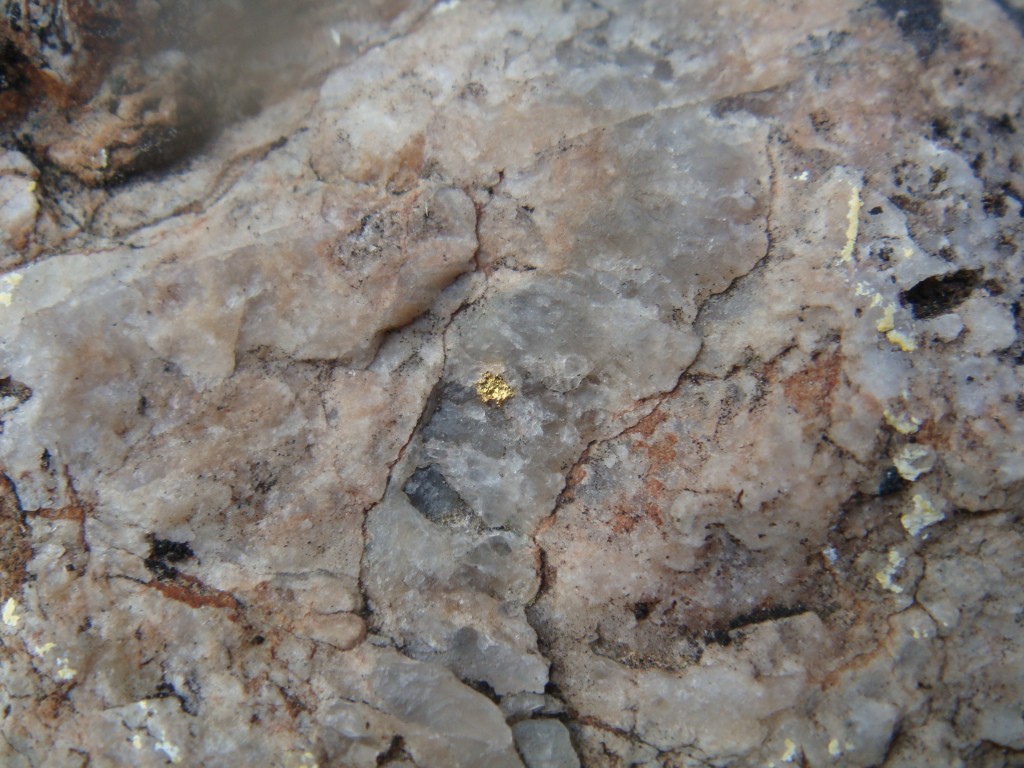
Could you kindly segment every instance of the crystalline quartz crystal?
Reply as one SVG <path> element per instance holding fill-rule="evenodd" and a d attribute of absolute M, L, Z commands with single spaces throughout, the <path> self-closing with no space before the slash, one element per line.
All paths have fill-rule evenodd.
<path fill-rule="evenodd" d="M 269 53 L 208 75 L 232 105 L 252 83 L 265 82 L 265 99 L 229 114 L 183 159 L 133 176 L 155 130 L 195 104 L 177 76 L 132 88 L 126 63 L 76 101 L 78 133 L 53 122 L 56 107 L 13 96 L 0 159 L 0 604 L 1 765 L 527 766 L 1009 765 L 1024 747 L 1024 645 L 1019 618 L 1024 490 L 1021 305 L 1024 21 L 1011 3 L 711 2 L 304 2 L 287 25 L 260 33 Z M 190 41 L 190 78 L 226 58 Z M 116 169 L 103 164 L 107 130 L 120 135 Z M 125 108 L 89 113 L 123 91 Z"/>

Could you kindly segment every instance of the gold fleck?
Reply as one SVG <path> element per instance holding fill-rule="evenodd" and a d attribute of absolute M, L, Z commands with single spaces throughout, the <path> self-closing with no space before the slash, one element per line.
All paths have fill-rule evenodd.
<path fill-rule="evenodd" d="M 484 372 L 476 384 L 476 393 L 483 402 L 493 405 L 501 406 L 514 395 L 514 390 L 501 375 L 490 372 Z"/>

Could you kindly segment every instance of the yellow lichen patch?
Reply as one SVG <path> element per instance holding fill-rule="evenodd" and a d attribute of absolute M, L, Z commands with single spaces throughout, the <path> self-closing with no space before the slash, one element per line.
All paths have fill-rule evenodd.
<path fill-rule="evenodd" d="M 851 195 L 849 203 L 849 210 L 847 215 L 848 223 L 848 228 L 846 234 L 846 242 L 840 254 L 840 262 L 851 262 L 859 228 L 859 218 L 862 205 L 860 194 L 860 187 L 851 184 Z"/>
<path fill-rule="evenodd" d="M 787 737 L 784 742 L 785 750 L 780 759 L 785 762 L 794 762 L 797 756 L 798 750 L 797 744 Z"/>
<path fill-rule="evenodd" d="M 16 628 L 21 619 L 21 615 L 17 614 L 18 605 L 17 601 L 12 597 L 7 600 L 2 611 L 2 621 L 8 626 Z"/>
<path fill-rule="evenodd" d="M 898 432 L 905 435 L 913 434 L 917 432 L 922 422 L 915 417 L 903 414 L 897 414 L 887 409 L 882 413 L 886 423 Z"/>
<path fill-rule="evenodd" d="M 0 306 L 11 306 L 14 289 L 23 281 L 23 275 L 16 273 L 10 273 L 0 277 Z"/>
<path fill-rule="evenodd" d="M 40 646 L 38 646 L 32 649 L 34 654 L 38 656 L 43 656 L 56 647 L 56 644 L 52 642 L 48 642 Z"/>
<path fill-rule="evenodd" d="M 876 323 L 876 329 L 881 333 L 886 333 L 894 329 L 894 318 L 896 306 L 891 303 L 883 310 L 883 316 Z"/>
<path fill-rule="evenodd" d="M 842 755 L 842 749 L 837 739 L 831 739 L 828 745 L 829 754 L 833 757 L 837 757 Z"/>
<path fill-rule="evenodd" d="M 917 347 L 913 337 L 901 331 L 895 329 L 895 319 L 896 305 L 890 302 L 883 310 L 883 314 L 875 323 L 877 331 L 885 335 L 888 341 L 905 352 L 909 353 L 915 351 Z M 882 306 L 885 298 L 879 293 L 875 293 L 871 302 L 871 308 Z M 858 288 L 857 295 L 868 295 L 867 291 L 862 293 Z"/>
<path fill-rule="evenodd" d="M 63 681 L 68 681 L 72 679 L 77 675 L 77 671 L 69 666 L 68 658 L 60 657 L 56 659 L 57 672 L 56 673 L 57 678 Z"/>
<path fill-rule="evenodd" d="M 165 739 L 160 741 L 154 746 L 154 750 L 157 751 L 163 752 L 173 764 L 180 764 L 183 760 L 180 748 Z"/>
<path fill-rule="evenodd" d="M 887 566 L 875 573 L 875 578 L 882 588 L 887 590 L 896 594 L 900 594 L 904 591 L 903 587 L 895 583 L 893 579 L 905 563 L 905 558 L 896 550 L 889 550 Z"/>
<path fill-rule="evenodd" d="M 930 639 L 934 636 L 931 628 L 915 626 L 911 628 L 911 636 L 916 640 L 925 640 Z"/>
<path fill-rule="evenodd" d="M 935 465 L 935 455 L 928 447 L 915 444 L 910 444 L 903 447 L 893 458 L 893 463 L 901 477 L 911 482 L 915 481 L 923 474 L 928 473 Z"/>
<path fill-rule="evenodd" d="M 477 396 L 484 402 L 492 405 L 501 406 L 514 395 L 514 390 L 500 374 L 485 372 L 481 376 L 476 385 Z"/>
<path fill-rule="evenodd" d="M 909 336 L 899 331 L 891 330 L 886 334 L 886 338 L 895 346 L 906 352 L 913 352 L 917 348 L 914 340 Z"/>
<path fill-rule="evenodd" d="M 944 513 L 934 505 L 931 501 L 919 494 L 915 494 L 912 501 L 913 509 L 901 515 L 901 521 L 905 529 L 913 536 L 917 536 L 925 528 L 946 519 Z"/>

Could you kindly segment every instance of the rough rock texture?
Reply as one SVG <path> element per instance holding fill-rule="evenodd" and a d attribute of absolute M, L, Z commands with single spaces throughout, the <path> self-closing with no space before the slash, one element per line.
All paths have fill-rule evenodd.
<path fill-rule="evenodd" d="M 12 105 L 0 162 L 0 643 L 0 763 L 6 766 L 200 765 L 363 766 L 1011 766 L 1024 760 L 1024 639 L 1019 584 L 1024 574 L 1024 410 L 1021 321 L 1024 164 L 1024 15 L 1013 0 L 743 2 L 402 0 L 332 4 L 298 3 L 276 35 L 269 21 L 220 43 L 202 13 L 245 19 L 262 4 L 179 2 L 177 21 L 158 26 L 144 53 L 114 35 L 102 49 L 83 7 L 135 24 L 154 24 L 152 5 L 58 3 L 59 20 L 39 21 L 41 3 L 6 3 L 3 97 Z M 270 45 L 274 74 L 247 103 L 262 57 L 234 57 L 256 39 Z"/>

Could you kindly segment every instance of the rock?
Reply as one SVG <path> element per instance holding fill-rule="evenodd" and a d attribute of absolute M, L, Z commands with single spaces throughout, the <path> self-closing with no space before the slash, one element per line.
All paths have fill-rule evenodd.
<path fill-rule="evenodd" d="M 0 168 L 0 688 L 9 707 L 0 722 L 0 764 L 354 766 L 1008 765 L 1024 745 L 1019 617 L 1024 489 L 1021 311 L 1022 27 L 1013 3 L 696 2 L 319 2 L 82 5 L 22 4 L 23 20 L 5 17 Z"/>
<path fill-rule="evenodd" d="M 132 63 L 116 67 L 95 98 L 83 106 L 51 140 L 42 139 L 45 129 L 36 132 L 36 144 L 44 146 L 48 160 L 89 184 L 104 183 L 143 171 L 157 169 L 168 165 L 190 150 L 204 135 L 203 115 L 205 110 L 199 86 L 184 54 L 170 50 L 139 65 Z"/>
<path fill-rule="evenodd" d="M 33 230 L 39 206 L 35 193 L 37 186 L 36 181 L 17 175 L 0 176 L 0 222 L 3 226 L 4 245 L 12 249 L 17 249 L 25 246 L 28 237 Z"/>
<path fill-rule="evenodd" d="M 512 729 L 517 748 L 528 768 L 579 768 L 581 762 L 573 749 L 568 731 L 562 723 L 556 720 L 539 719 L 522 721 L 514 725 Z"/>
<path fill-rule="evenodd" d="M 27 250 L 30 238 L 34 230 L 39 210 L 39 202 L 37 198 L 38 172 L 25 155 L 16 151 L 0 152 L 0 262 L 6 267 L 15 266 L 20 263 L 19 252 Z M 0 302 L 4 301 L 5 292 L 0 297 Z"/>

